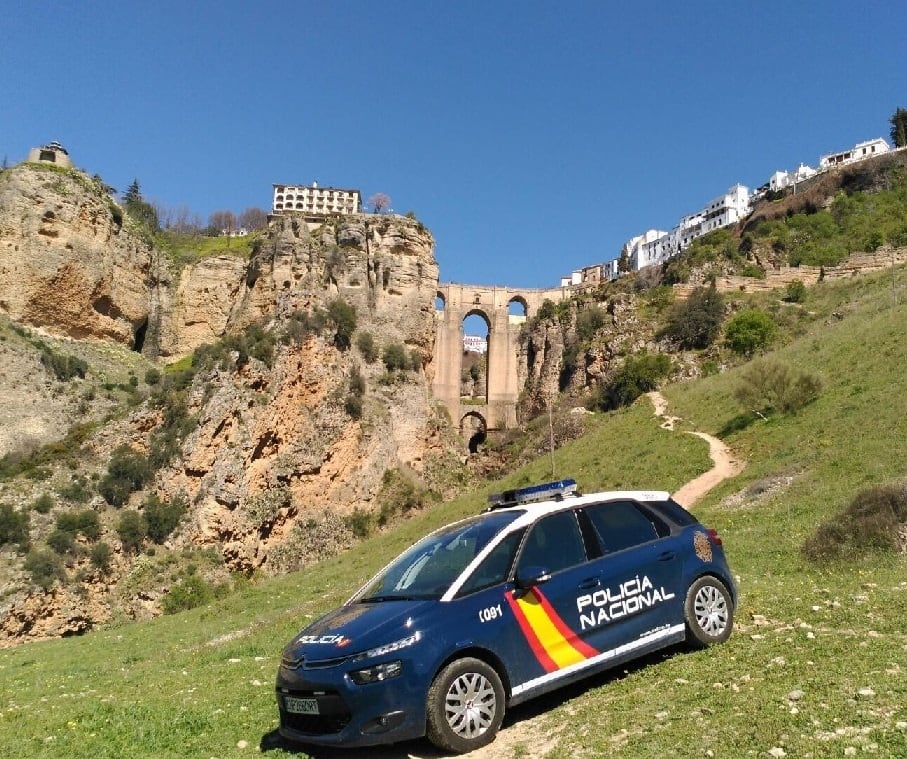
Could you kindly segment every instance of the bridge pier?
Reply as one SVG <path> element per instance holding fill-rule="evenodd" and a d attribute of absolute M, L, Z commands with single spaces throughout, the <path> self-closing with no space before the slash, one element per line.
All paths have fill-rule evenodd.
<path fill-rule="evenodd" d="M 466 415 L 479 416 L 484 422 L 487 430 L 505 429 L 517 426 L 517 402 L 522 389 L 518 369 L 518 354 L 520 331 L 526 320 L 539 309 L 546 299 L 559 302 L 569 296 L 568 288 L 557 288 L 532 290 L 501 287 L 451 284 L 439 285 L 437 296 L 444 307 L 436 311 L 437 325 L 434 355 L 434 377 L 432 389 L 434 397 L 447 408 L 453 422 L 458 427 Z M 488 350 L 486 356 L 486 401 L 485 405 L 461 404 L 460 392 L 463 357 L 463 321 L 471 315 L 481 315 L 488 327 Z M 521 305 L 522 315 L 510 314 L 511 305 L 515 302 Z"/>

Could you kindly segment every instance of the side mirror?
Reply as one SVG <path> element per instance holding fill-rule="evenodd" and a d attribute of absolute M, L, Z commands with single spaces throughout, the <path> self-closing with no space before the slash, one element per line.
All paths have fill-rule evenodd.
<path fill-rule="evenodd" d="M 546 568 L 538 566 L 531 566 L 518 570 L 515 580 L 516 587 L 520 590 L 527 590 L 538 585 L 544 584 L 551 579 L 551 575 Z"/>

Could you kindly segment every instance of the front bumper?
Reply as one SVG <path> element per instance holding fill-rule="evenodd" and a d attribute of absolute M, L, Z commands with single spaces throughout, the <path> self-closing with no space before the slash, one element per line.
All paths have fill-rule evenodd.
<path fill-rule="evenodd" d="M 343 667 L 289 669 L 284 664 L 279 667 L 276 685 L 277 704 L 280 717 L 280 735 L 291 741 L 310 744 L 354 747 L 389 743 L 417 738 L 425 735 L 425 701 L 427 692 L 411 662 L 405 662 L 403 675 L 388 680 L 358 686 L 351 681 Z M 298 714 L 287 711 L 285 697 L 311 699 L 318 703 L 318 714 Z"/>

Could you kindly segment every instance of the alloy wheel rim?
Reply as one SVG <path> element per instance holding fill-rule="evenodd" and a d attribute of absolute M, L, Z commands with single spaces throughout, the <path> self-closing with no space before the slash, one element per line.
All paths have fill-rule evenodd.
<path fill-rule="evenodd" d="M 724 596 L 716 586 L 708 585 L 699 589 L 694 600 L 694 611 L 697 623 L 704 632 L 713 637 L 721 635 L 726 628 L 728 621 L 728 608 Z"/>
<path fill-rule="evenodd" d="M 447 692 L 445 702 L 445 713 L 448 724 L 453 732 L 460 737 L 471 739 L 479 737 L 488 730 L 492 723 L 496 712 L 496 696 L 493 686 L 487 678 L 477 672 L 463 673 L 452 682 Z"/>

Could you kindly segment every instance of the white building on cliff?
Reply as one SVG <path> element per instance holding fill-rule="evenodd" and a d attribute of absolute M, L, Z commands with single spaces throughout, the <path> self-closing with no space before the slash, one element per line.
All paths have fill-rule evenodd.
<path fill-rule="evenodd" d="M 275 214 L 287 211 L 294 211 L 307 214 L 326 215 L 345 215 L 359 213 L 361 209 L 361 195 L 359 189 L 341 189 L 330 187 L 319 187 L 316 181 L 310 186 L 293 186 L 274 184 L 274 188 L 272 209 Z"/>

